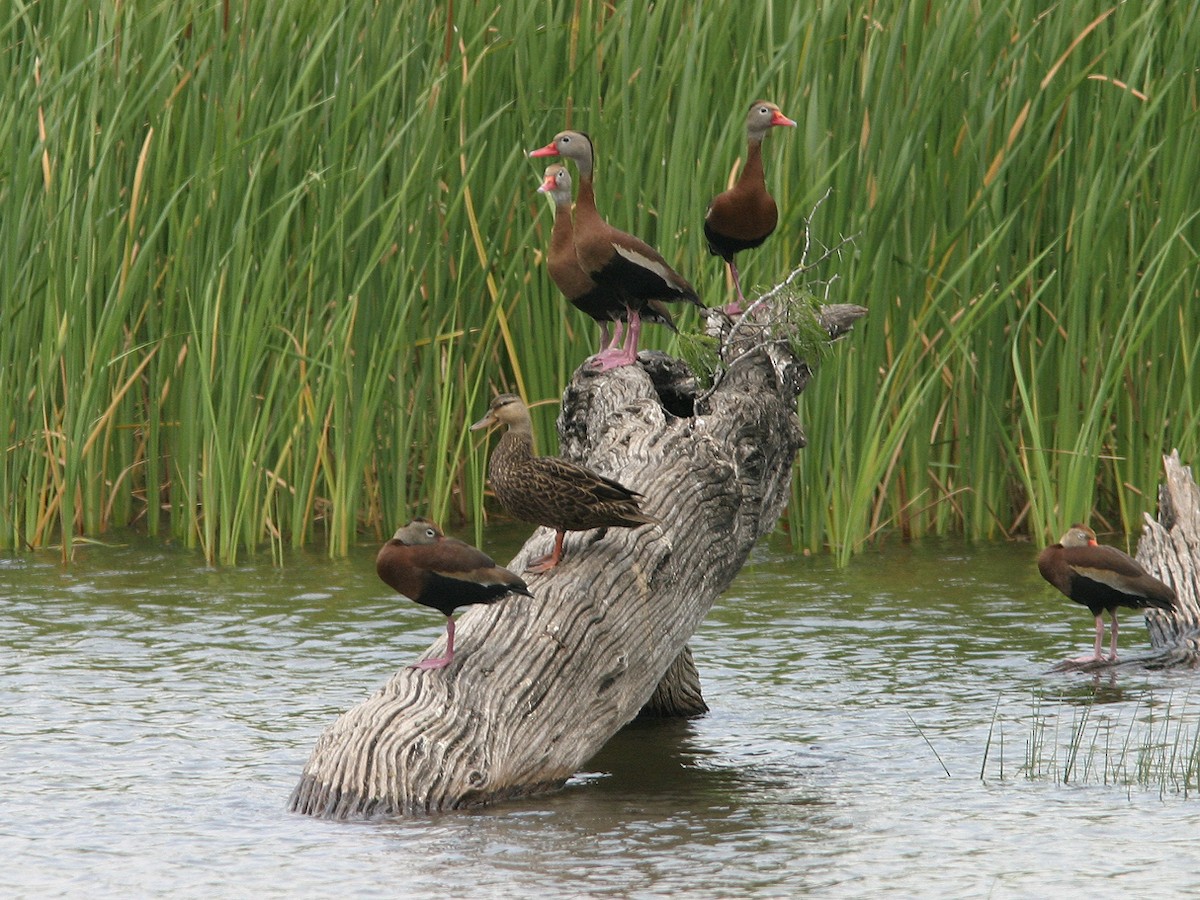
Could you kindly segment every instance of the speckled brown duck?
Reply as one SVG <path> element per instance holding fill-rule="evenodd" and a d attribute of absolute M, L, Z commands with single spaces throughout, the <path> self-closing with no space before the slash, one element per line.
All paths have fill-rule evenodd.
<path fill-rule="evenodd" d="M 503 424 L 507 429 L 491 454 L 488 475 L 493 492 L 506 511 L 515 518 L 534 524 L 552 528 L 556 531 L 554 548 L 551 553 L 530 562 L 526 571 L 542 573 L 556 566 L 562 558 L 565 532 L 607 527 L 635 527 L 645 524 L 656 524 L 657 520 L 639 509 L 640 494 L 585 467 L 557 457 L 534 456 L 533 452 L 531 419 L 525 403 L 515 394 L 503 394 L 495 398 L 485 416 L 470 427 L 472 431 Z"/>

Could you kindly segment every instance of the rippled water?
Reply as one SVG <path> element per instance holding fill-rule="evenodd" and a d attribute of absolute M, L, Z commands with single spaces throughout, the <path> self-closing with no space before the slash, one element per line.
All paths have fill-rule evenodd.
<path fill-rule="evenodd" d="M 692 643 L 712 712 L 696 721 L 632 725 L 560 792 L 487 810 L 381 824 L 331 824 L 287 813 L 286 802 L 317 736 L 337 714 L 368 694 L 442 632 L 442 617 L 391 596 L 374 577 L 371 546 L 344 562 L 298 555 L 282 571 L 264 563 L 214 572 L 187 553 L 154 547 L 86 548 L 69 571 L 44 556 L 0 560 L 0 697 L 0 858 L 8 861 L 3 893 L 19 896 L 238 896 L 657 897 L 944 895 L 1034 896 L 1065 892 L 1185 894 L 1200 889 L 1200 873 L 1189 863 L 1200 820 L 1187 760 L 1200 735 L 1191 674 L 1122 674 L 1116 679 L 1047 673 L 1050 664 L 1091 647 L 1091 618 L 1039 581 L 1029 547 L 937 543 L 864 555 L 840 572 L 824 559 L 795 558 L 781 545 L 762 546 Z M 1145 632 L 1129 614 L 1121 645 L 1128 654 L 1146 643 Z M 490 544 L 502 559 L 513 544 Z"/>

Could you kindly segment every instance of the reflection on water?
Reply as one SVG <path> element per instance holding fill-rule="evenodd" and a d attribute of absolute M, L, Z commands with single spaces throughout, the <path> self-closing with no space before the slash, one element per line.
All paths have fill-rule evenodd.
<path fill-rule="evenodd" d="M 762 546 L 692 642 L 711 713 L 689 722 L 638 722 L 621 732 L 560 792 L 487 810 L 365 825 L 335 825 L 286 813 L 287 798 L 321 729 L 441 634 L 442 619 L 397 598 L 374 577 L 371 546 L 342 562 L 301 554 L 280 571 L 264 563 L 212 571 L 189 554 L 155 547 L 85 548 L 70 571 L 44 556 L 0 560 L 2 651 L 0 655 L 0 762 L 7 776 L 0 802 L 0 856 L 9 861 L 8 890 L 23 896 L 383 896 L 526 897 L 545 892 L 584 897 L 997 894 L 1131 890 L 1181 893 L 1200 888 L 1200 874 L 1171 863 L 1189 851 L 1200 820 L 1184 764 L 1200 730 L 1187 673 L 1092 675 L 1048 673 L 1051 664 L 1090 645 L 1091 621 L 1040 582 L 1028 547 L 935 543 L 865 555 L 841 572 L 821 558 L 797 558 L 780 546 Z M 1128 834 L 1153 827 L 1155 841 L 1128 841 Z M 1145 637 L 1131 616 L 1129 652 Z"/>

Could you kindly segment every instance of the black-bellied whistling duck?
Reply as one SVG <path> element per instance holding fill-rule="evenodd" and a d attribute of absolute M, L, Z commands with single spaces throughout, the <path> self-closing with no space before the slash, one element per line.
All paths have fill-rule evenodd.
<path fill-rule="evenodd" d="M 590 138 L 582 132 L 566 131 L 558 133 L 551 143 L 530 153 L 532 157 L 559 156 L 575 160 L 579 171 L 580 182 L 574 217 L 574 236 L 578 261 L 583 271 L 602 287 L 619 292 L 628 310 L 629 333 L 622 353 L 602 359 L 600 368 L 613 368 L 635 362 L 643 312 L 649 300 L 684 301 L 702 305 L 694 288 L 668 264 L 662 255 L 640 239 L 613 227 L 602 219 L 596 208 L 593 183 L 594 151 Z"/>
<path fill-rule="evenodd" d="M 704 230 L 709 252 L 720 257 L 729 265 L 738 299 L 726 307 L 726 313 L 739 316 L 745 302 L 735 258 L 739 251 L 759 247 L 775 229 L 778 219 L 777 205 L 766 187 L 762 157 L 762 142 L 769 129 L 776 126 L 794 127 L 796 123 L 785 116 L 775 104 L 760 100 L 751 105 L 746 121 L 747 155 L 740 177 L 733 187 L 717 195 L 710 203 L 705 215 Z"/>
<path fill-rule="evenodd" d="M 1123 606 L 1136 609 L 1155 608 L 1171 611 L 1175 609 L 1176 594 L 1173 589 L 1148 573 L 1133 558 L 1116 548 L 1098 544 L 1093 530 L 1081 524 L 1074 524 L 1058 542 L 1044 549 L 1036 562 L 1042 576 L 1070 599 L 1088 607 L 1095 618 L 1096 635 L 1093 655 L 1078 657 L 1075 662 L 1102 660 L 1103 614 L 1107 609 L 1111 620 L 1110 659 L 1117 660 L 1118 623 L 1116 609 Z"/>
<path fill-rule="evenodd" d="M 474 604 L 492 604 L 512 592 L 532 596 L 523 580 L 509 570 L 498 566 L 487 554 L 457 539 L 445 537 L 440 529 L 430 520 L 418 517 L 396 531 L 392 539 L 386 542 L 377 554 L 376 567 L 379 577 L 399 593 L 420 604 L 439 610 L 447 617 L 447 650 L 443 656 L 418 662 L 410 667 L 422 669 L 444 668 L 453 660 L 455 628 L 453 614 L 457 608 Z"/>
<path fill-rule="evenodd" d="M 572 182 L 565 165 L 553 164 L 546 169 L 539 193 L 545 193 L 553 202 L 555 215 L 547 261 L 547 268 L 552 279 L 569 302 L 597 322 L 601 329 L 601 350 L 593 360 L 596 367 L 603 367 L 605 356 L 624 355 L 620 348 L 621 324 L 627 317 L 627 308 L 619 292 L 599 286 L 581 267 L 576 254 L 572 218 Z M 655 299 L 647 302 L 642 318 L 675 329 L 671 315 L 664 304 Z M 610 337 L 609 322 L 617 323 Z"/>
<path fill-rule="evenodd" d="M 525 403 L 515 394 L 503 394 L 495 398 L 485 416 L 471 426 L 472 431 L 502 424 L 508 427 L 490 456 L 488 476 L 494 494 L 508 513 L 517 519 L 556 530 L 555 544 L 551 553 L 530 562 L 527 572 L 542 573 L 556 566 L 562 557 L 565 532 L 605 527 L 636 527 L 643 524 L 656 524 L 658 520 L 640 511 L 639 504 L 640 494 L 585 467 L 560 458 L 533 456 L 531 419 Z"/>

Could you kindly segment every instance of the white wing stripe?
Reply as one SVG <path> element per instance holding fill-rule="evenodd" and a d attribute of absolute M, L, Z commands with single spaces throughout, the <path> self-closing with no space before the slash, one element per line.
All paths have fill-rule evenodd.
<path fill-rule="evenodd" d="M 612 248 L 621 256 L 628 261 L 640 267 L 651 271 L 658 275 L 663 281 L 669 284 L 672 280 L 668 274 L 672 271 L 662 263 L 633 249 L 614 243 Z"/>

